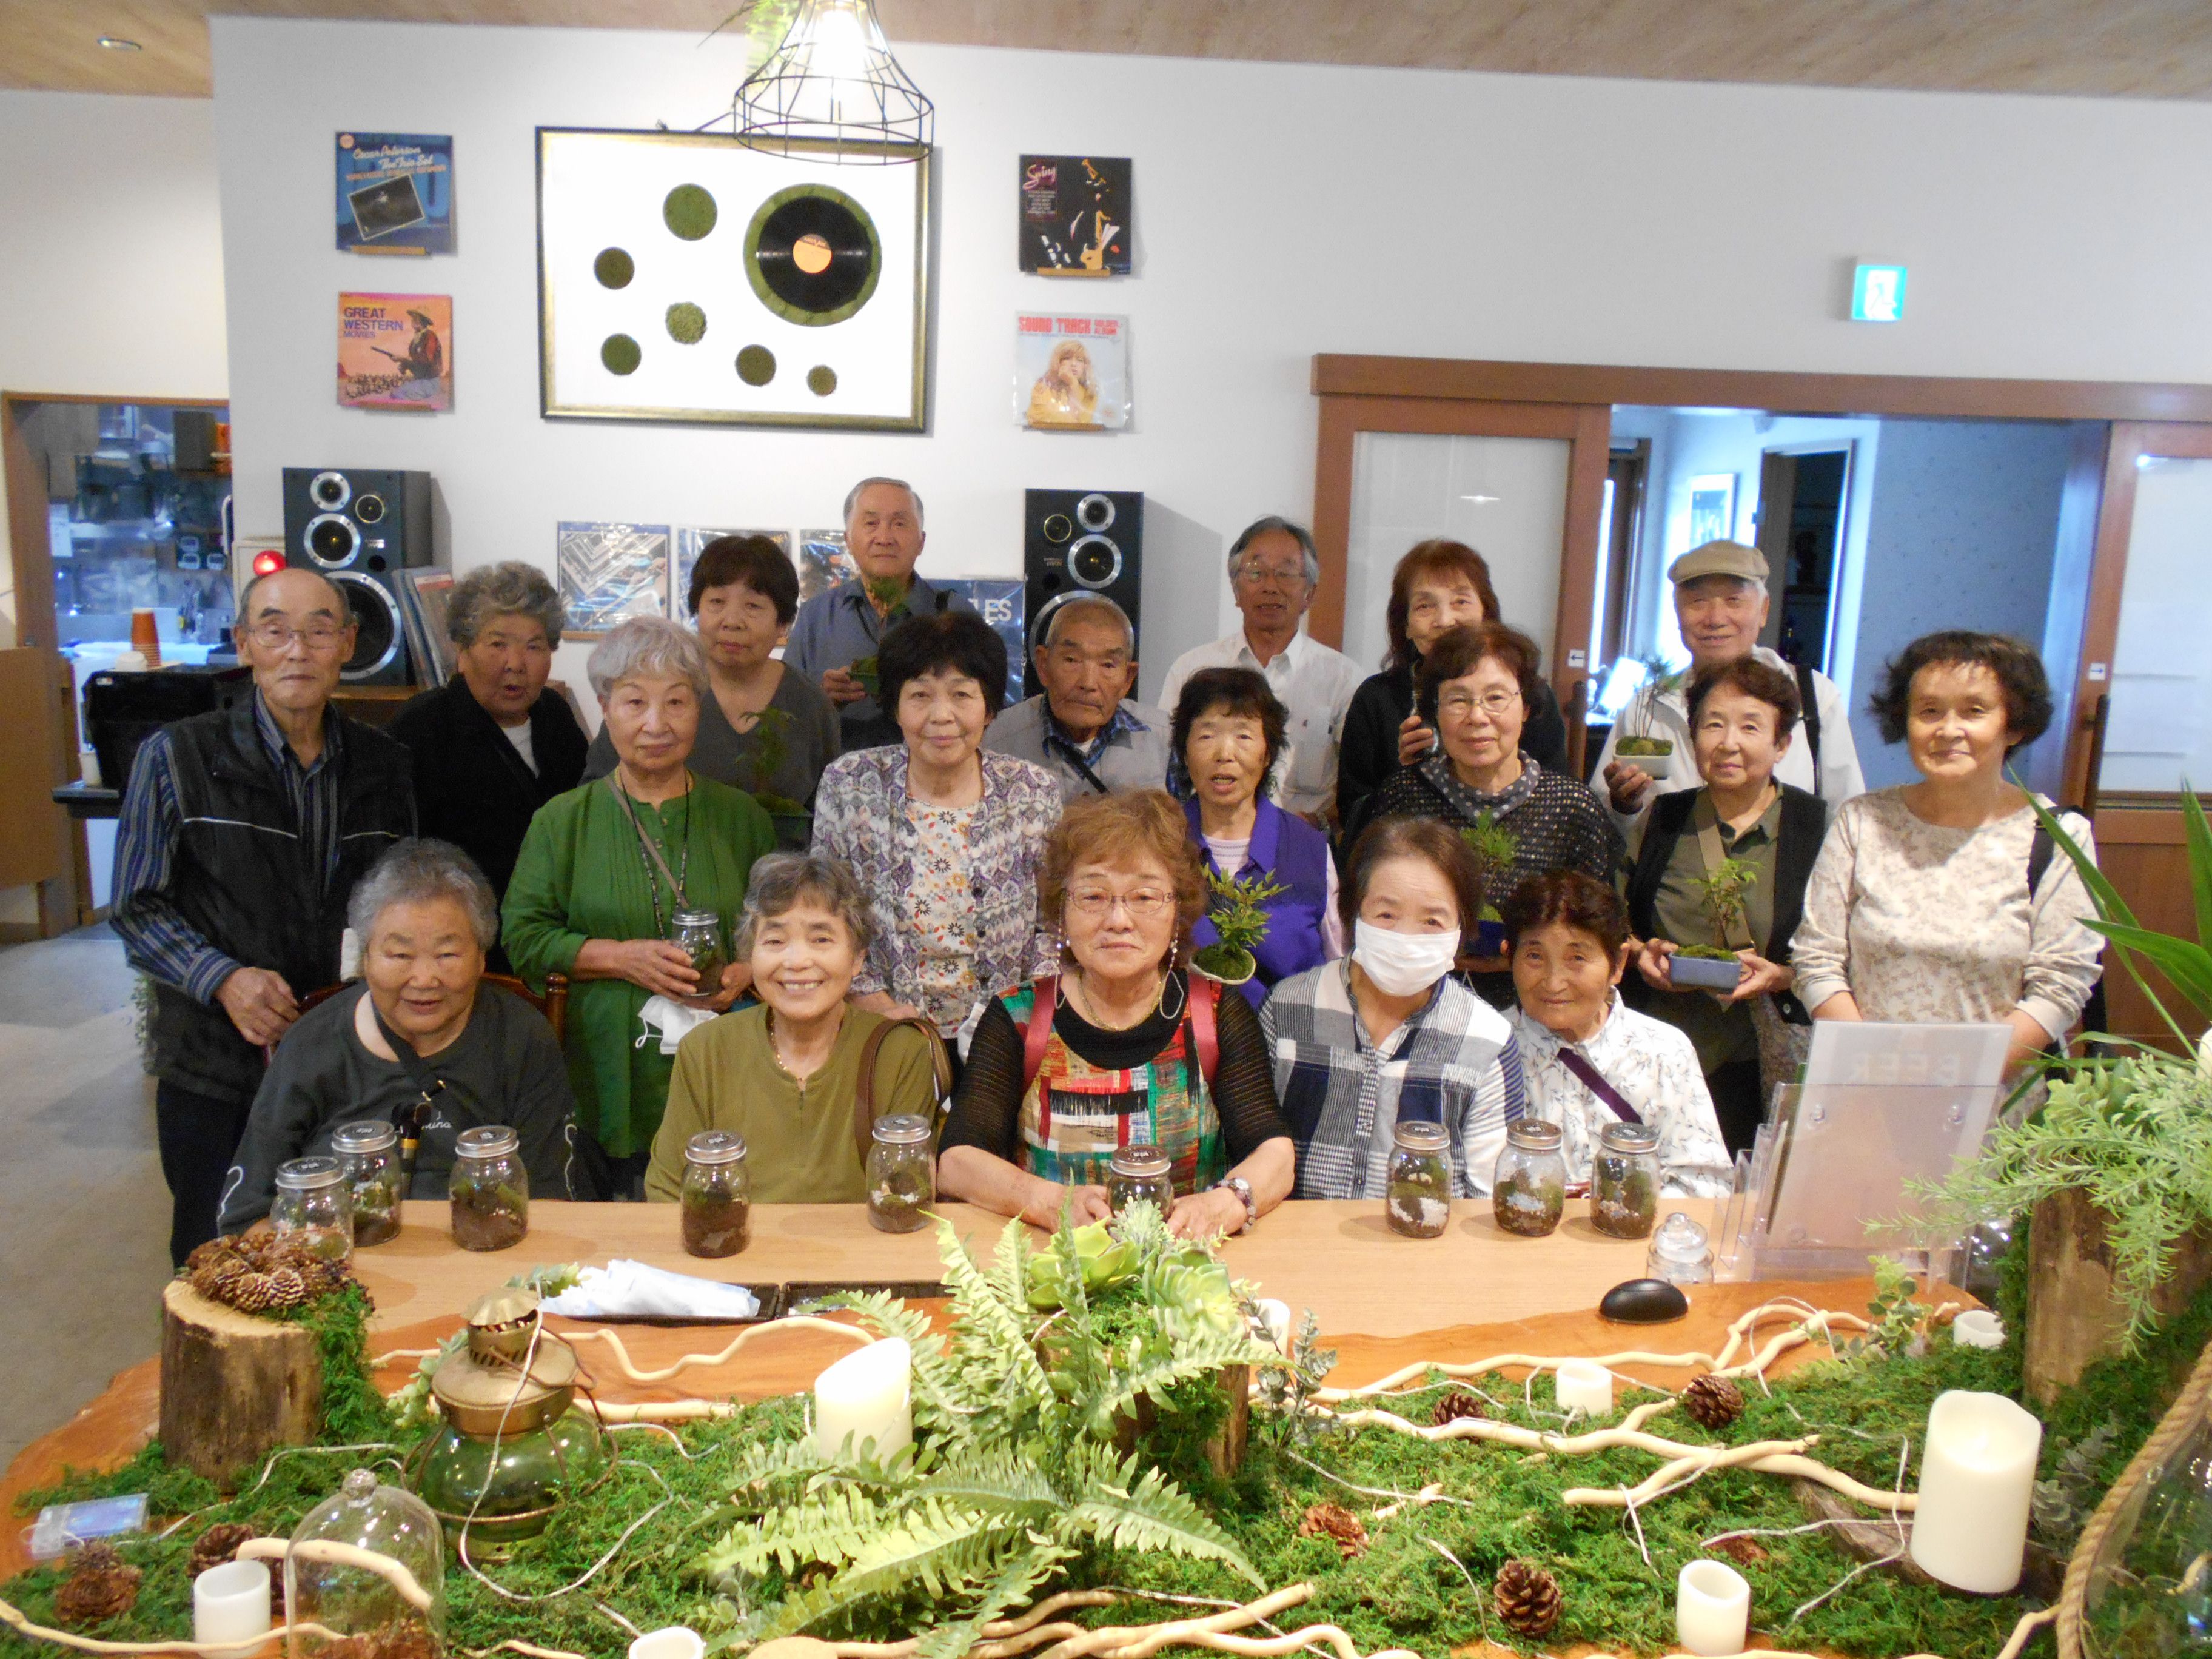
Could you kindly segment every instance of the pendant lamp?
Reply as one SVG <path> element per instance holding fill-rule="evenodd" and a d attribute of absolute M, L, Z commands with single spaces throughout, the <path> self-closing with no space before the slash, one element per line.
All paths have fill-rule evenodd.
<path fill-rule="evenodd" d="M 781 45 L 739 85 L 732 103 L 734 135 L 754 147 L 778 154 L 846 162 L 896 163 L 912 161 L 933 143 L 933 106 L 893 58 L 871 0 L 803 0 Z M 827 141 L 839 147 L 831 152 L 793 148 L 795 141 Z"/>

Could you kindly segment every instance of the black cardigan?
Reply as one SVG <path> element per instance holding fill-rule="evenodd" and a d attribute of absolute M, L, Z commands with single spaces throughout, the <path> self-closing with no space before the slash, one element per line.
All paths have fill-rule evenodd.
<path fill-rule="evenodd" d="M 1371 676 L 1358 687 L 1346 713 L 1340 746 L 1337 805 L 1343 844 L 1348 847 L 1362 827 L 1370 796 L 1399 770 L 1399 729 L 1414 707 L 1413 665 L 1410 661 Z M 1548 683 L 1540 681 L 1538 697 L 1529 705 L 1520 747 L 1548 771 L 1568 775 L 1566 727 L 1555 695 Z"/>

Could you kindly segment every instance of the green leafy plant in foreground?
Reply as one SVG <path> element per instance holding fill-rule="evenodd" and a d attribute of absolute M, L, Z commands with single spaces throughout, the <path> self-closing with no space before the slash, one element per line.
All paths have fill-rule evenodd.
<path fill-rule="evenodd" d="M 1684 954 L 1718 960 L 1731 960 L 1736 953 L 1728 942 L 1731 932 L 1745 926 L 1748 891 L 1759 879 L 1756 867 L 1742 860 L 1724 857 L 1716 867 L 1693 879 L 1701 906 L 1712 927 L 1712 946 L 1683 946 Z"/>
<path fill-rule="evenodd" d="M 1257 967 L 1251 949 L 1267 936 L 1271 920 L 1265 902 L 1288 891 L 1287 885 L 1273 881 L 1264 873 L 1244 878 L 1231 878 L 1209 867 L 1205 875 L 1210 890 L 1208 916 L 1218 937 L 1218 942 L 1198 949 L 1192 960 L 1202 971 L 1227 983 L 1241 983 L 1251 978 Z"/>
<path fill-rule="evenodd" d="M 1518 848 L 1518 836 L 1498 823 L 1493 812 L 1486 811 L 1479 813 L 1474 823 L 1461 830 L 1462 838 L 1469 849 L 1480 876 L 1485 899 L 1479 920 L 1495 921 L 1500 920 L 1495 900 L 1511 872 Z"/>
<path fill-rule="evenodd" d="M 1038 1273 L 1020 1220 L 1010 1222 L 988 1267 L 940 1218 L 939 1246 L 954 1316 L 949 1337 L 934 1334 L 927 1316 L 884 1295 L 854 1296 L 846 1302 L 878 1331 L 913 1346 L 912 1404 L 921 1444 L 881 1463 L 866 1445 L 857 1460 L 824 1460 L 808 1442 L 757 1448 L 738 1470 L 732 1504 L 739 1522 L 708 1551 L 702 1564 L 711 1580 L 743 1603 L 748 1583 L 779 1571 L 790 1583 L 786 1596 L 737 1624 L 729 1639 L 758 1639 L 906 1610 L 921 1626 L 921 1659 L 965 1653 L 983 1624 L 1018 1606 L 1082 1553 L 1109 1547 L 1220 1562 L 1256 1584 L 1260 1579 L 1243 1550 L 1141 1447 L 1127 1449 L 1141 1407 L 1166 1409 L 1177 1386 L 1281 1358 L 1252 1335 L 1224 1270 L 1168 1233 L 1152 1207 L 1136 1205 L 1118 1223 L 1136 1261 L 1115 1282 L 1145 1317 L 1115 1319 L 1108 1301 L 1094 1303 L 1079 1231 L 1065 1219 L 1048 1251 L 1058 1310 L 1046 1314 L 1031 1305 Z"/>

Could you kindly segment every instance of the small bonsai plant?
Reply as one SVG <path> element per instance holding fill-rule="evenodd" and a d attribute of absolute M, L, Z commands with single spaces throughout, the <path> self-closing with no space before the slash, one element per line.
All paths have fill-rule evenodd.
<path fill-rule="evenodd" d="M 1713 944 L 1680 945 L 1680 954 L 1717 961 L 1736 961 L 1735 950 L 1728 945 L 1729 934 L 1744 927 L 1747 890 L 1758 882 L 1756 868 L 1734 858 L 1724 858 L 1718 866 L 1694 880 L 1701 905 L 1712 927 Z"/>
<path fill-rule="evenodd" d="M 1289 890 L 1262 874 L 1239 880 L 1209 868 L 1206 875 L 1210 893 L 1208 915 L 1219 938 L 1217 943 L 1201 947 L 1193 955 L 1194 964 L 1210 976 L 1229 985 L 1245 983 L 1257 973 L 1257 963 L 1251 949 L 1267 936 L 1270 921 L 1265 902 Z"/>
<path fill-rule="evenodd" d="M 1480 878 L 1484 902 L 1478 916 L 1478 933 L 1486 954 L 1498 954 L 1504 950 L 1503 926 L 1496 900 L 1509 882 L 1518 848 L 1517 836 L 1498 823 L 1492 812 L 1480 812 L 1474 823 L 1461 830 L 1462 838 L 1469 849 Z"/>
<path fill-rule="evenodd" d="M 1662 658 L 1656 655 L 1640 660 L 1645 672 L 1642 682 L 1621 718 L 1613 751 L 1618 758 L 1662 757 L 1673 755 L 1674 740 L 1654 735 L 1659 698 L 1685 684 L 1686 676 L 1670 672 Z"/>

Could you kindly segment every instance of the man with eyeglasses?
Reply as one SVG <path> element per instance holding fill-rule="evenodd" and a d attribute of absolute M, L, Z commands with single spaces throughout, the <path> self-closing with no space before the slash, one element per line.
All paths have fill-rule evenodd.
<path fill-rule="evenodd" d="M 1172 716 L 1185 681 L 1200 669 L 1217 666 L 1248 667 L 1261 672 L 1289 714 L 1286 749 L 1274 777 L 1274 802 L 1326 830 L 1335 800 L 1339 748 L 1345 717 L 1365 673 L 1352 659 L 1303 633 L 1301 624 L 1317 587 L 1321 568 L 1310 532 L 1285 519 L 1271 515 L 1255 521 L 1236 538 L 1227 556 L 1233 597 L 1245 620 L 1238 632 L 1187 652 L 1172 664 L 1163 687 L 1159 704 Z"/>
<path fill-rule="evenodd" d="M 1164 714 L 1130 700 L 1137 671 L 1133 625 L 1119 605 L 1101 594 L 1081 594 L 1062 600 L 1053 611 L 1034 657 L 1041 693 L 1002 710 L 985 732 L 983 747 L 1040 764 L 1053 775 L 1065 805 L 1089 794 L 1133 787 L 1161 787 L 1167 778 L 1170 724 Z"/>
<path fill-rule="evenodd" d="M 272 1046 L 299 1015 L 299 998 L 339 979 L 346 903 L 355 883 L 383 853 L 416 828 L 409 752 L 393 739 L 329 708 L 356 636 L 349 602 L 332 582 L 312 570 L 288 569 L 255 578 L 240 597 L 236 641 L 240 659 L 252 671 L 253 693 L 229 708 L 171 724 L 145 739 L 131 767 L 116 839 L 112 921 L 131 964 L 152 980 L 157 1141 L 173 1202 L 171 1253 L 176 1264 L 214 1234 L 222 1187 Z"/>

